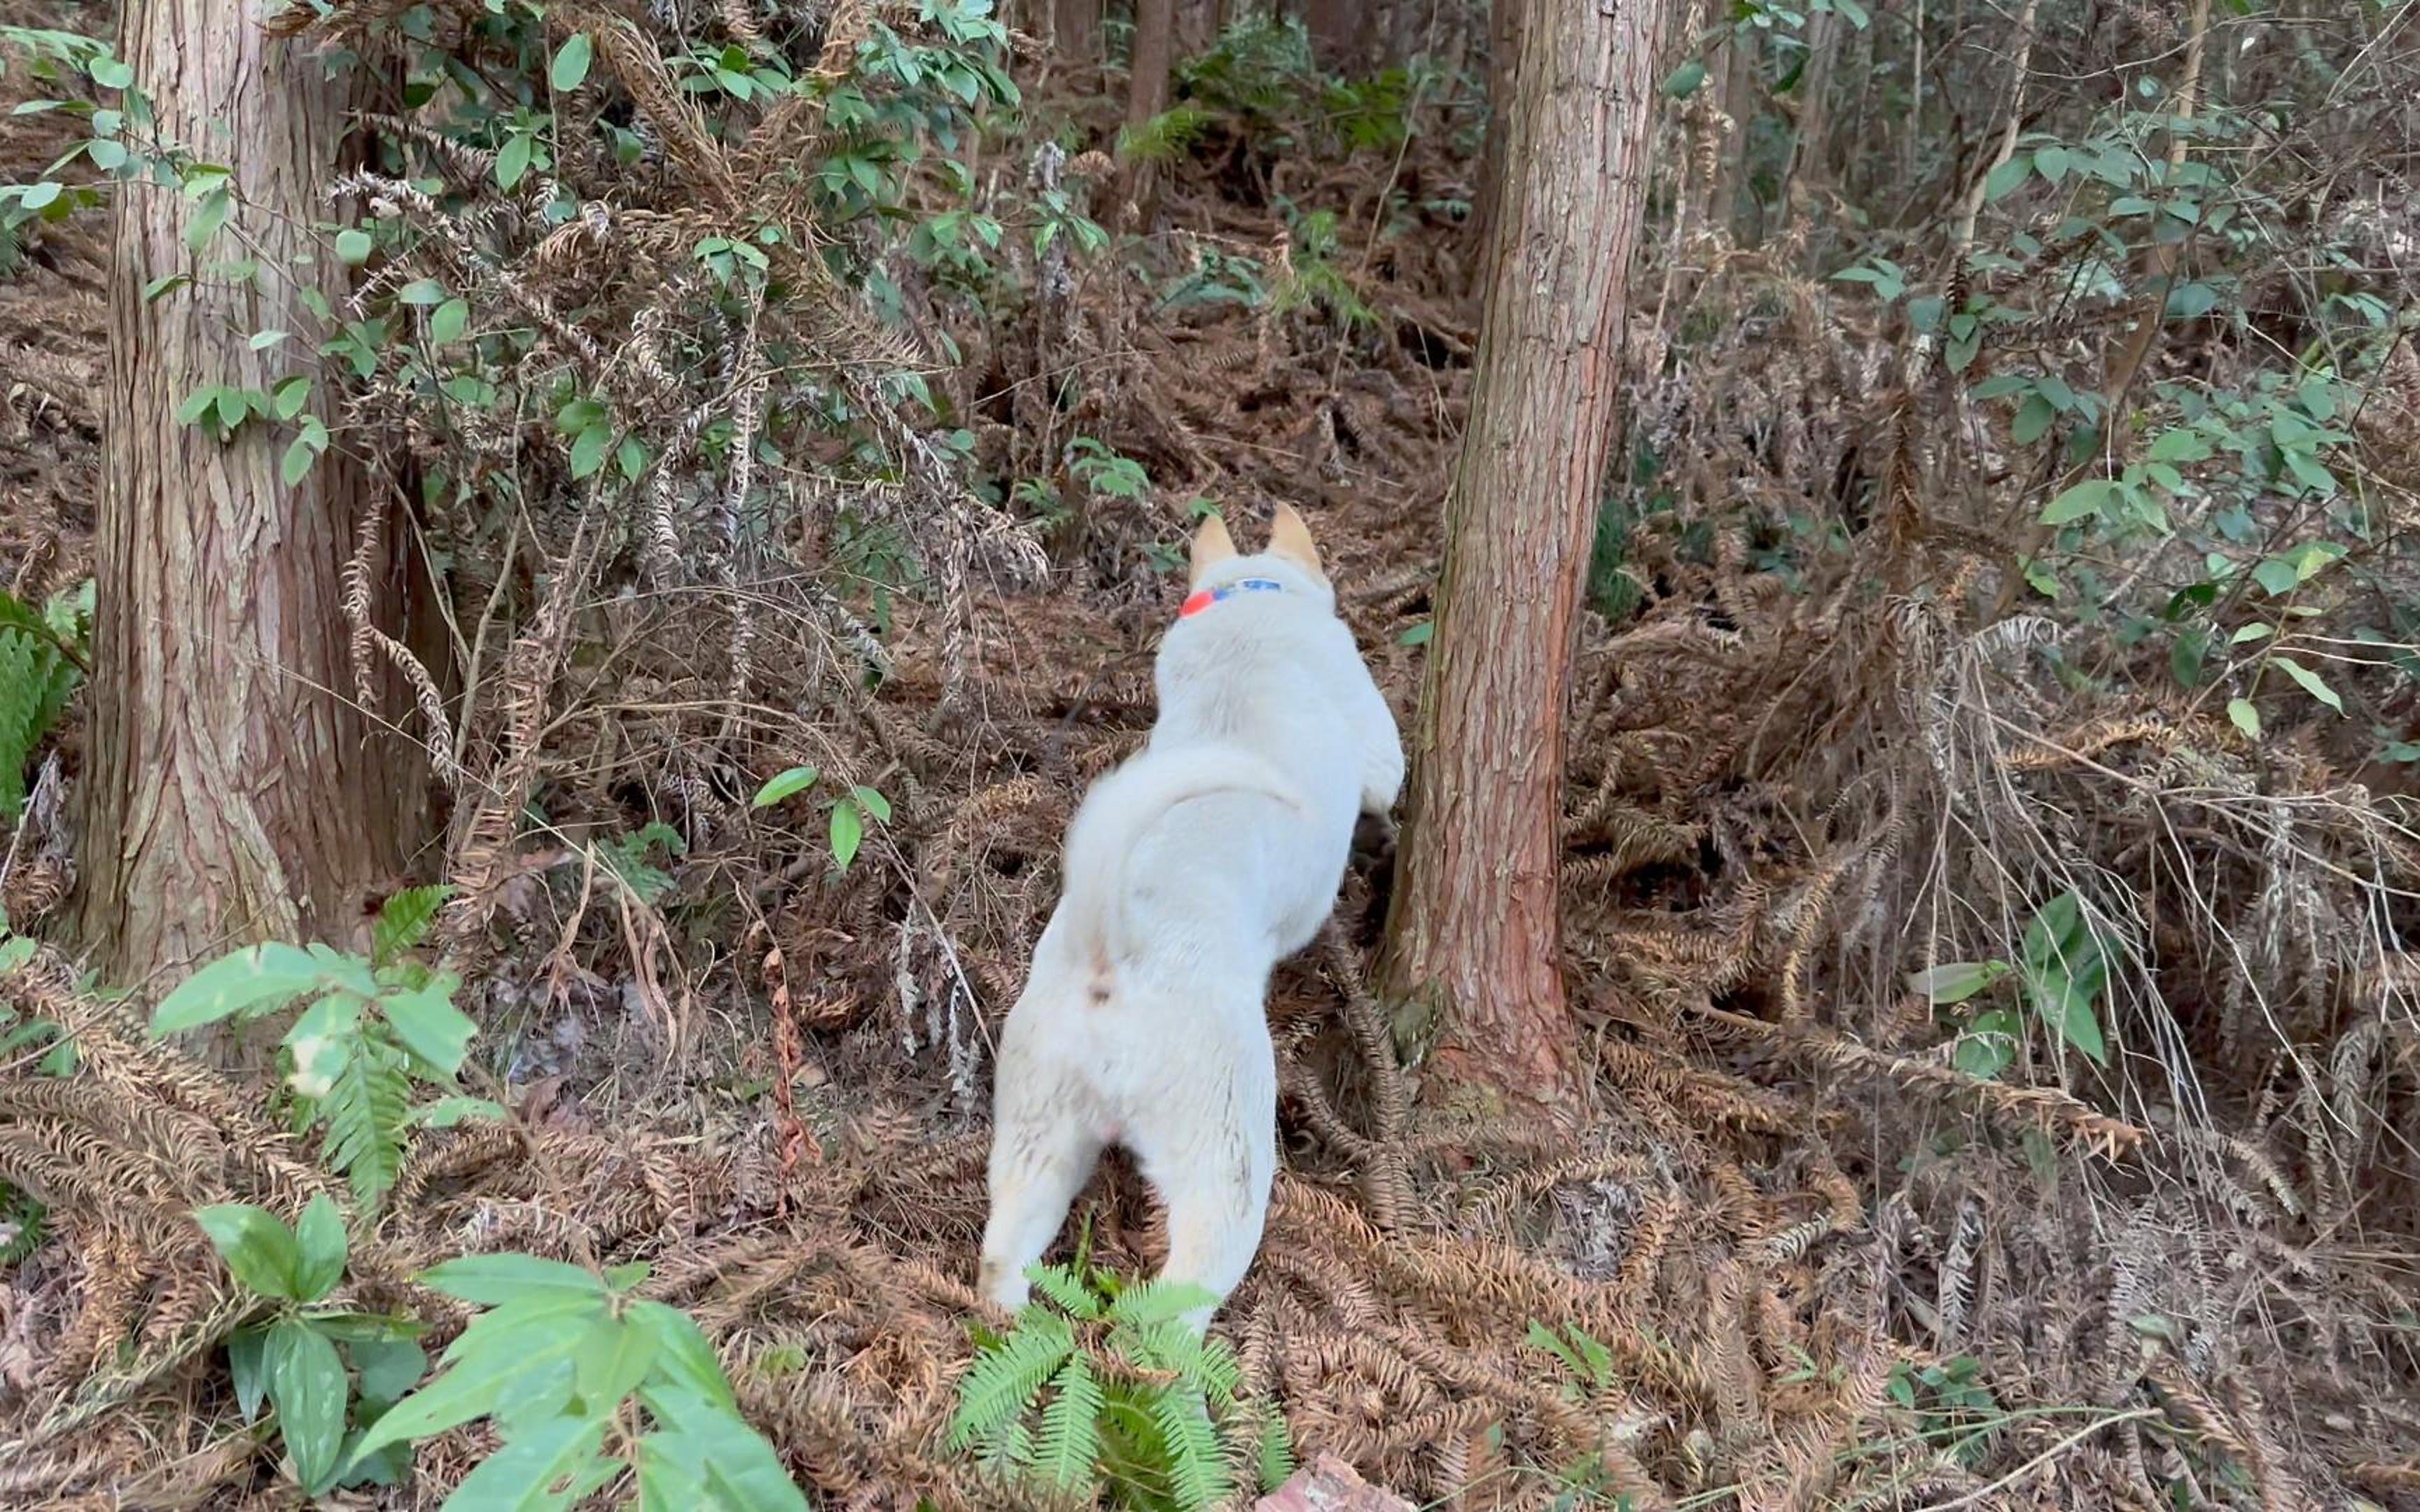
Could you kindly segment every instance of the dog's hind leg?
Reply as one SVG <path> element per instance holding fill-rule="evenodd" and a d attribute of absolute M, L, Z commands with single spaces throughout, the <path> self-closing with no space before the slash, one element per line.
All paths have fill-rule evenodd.
<path fill-rule="evenodd" d="M 988 1174 L 990 1208 L 982 1245 L 979 1288 L 992 1302 L 1012 1312 L 1025 1304 L 1031 1289 L 1026 1272 L 1045 1252 L 1065 1218 L 1070 1203 L 1092 1175 L 1102 1146 L 1065 1106 L 1053 1107 L 1038 1088 L 1016 1088 L 1004 1080 L 999 1088 Z"/>
<path fill-rule="evenodd" d="M 1270 1047 L 1264 1039 L 1244 1065 L 1208 1086 L 1192 1117 L 1155 1127 L 1149 1148 L 1136 1143 L 1136 1151 L 1167 1207 L 1170 1250 L 1162 1279 L 1193 1283 L 1211 1292 L 1222 1305 L 1250 1266 L 1263 1237 L 1275 1165 L 1275 1078 Z M 1205 1330 L 1218 1306 L 1198 1309 L 1184 1319 L 1197 1333 Z"/>

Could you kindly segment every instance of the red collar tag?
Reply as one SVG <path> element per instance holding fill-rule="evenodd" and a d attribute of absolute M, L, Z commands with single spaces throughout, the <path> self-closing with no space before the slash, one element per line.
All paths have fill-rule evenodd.
<path fill-rule="evenodd" d="M 1206 609 L 1221 600 L 1246 592 L 1284 592 L 1284 585 L 1277 581 L 1264 579 L 1243 579 L 1232 583 L 1214 588 L 1198 591 L 1187 597 L 1180 608 L 1178 619 L 1188 618 Z"/>

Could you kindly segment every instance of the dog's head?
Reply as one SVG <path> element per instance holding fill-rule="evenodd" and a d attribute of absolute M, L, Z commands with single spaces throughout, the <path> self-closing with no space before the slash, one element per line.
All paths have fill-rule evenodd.
<path fill-rule="evenodd" d="M 1280 503 L 1272 519 L 1269 541 L 1263 552 L 1241 555 L 1221 517 L 1205 515 L 1191 543 L 1188 593 L 1198 593 L 1249 578 L 1270 578 L 1295 591 L 1332 603 L 1334 591 L 1324 570 L 1308 526 L 1291 506 Z"/>

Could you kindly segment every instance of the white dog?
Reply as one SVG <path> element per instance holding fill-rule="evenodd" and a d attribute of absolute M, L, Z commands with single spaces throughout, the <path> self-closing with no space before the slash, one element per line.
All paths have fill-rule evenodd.
<path fill-rule="evenodd" d="M 1341 619 L 1308 529 L 1293 509 L 1280 506 L 1266 553 L 1240 557 L 1222 521 L 1207 517 L 1192 543 L 1189 594 L 1155 666 L 1159 715 L 1146 748 L 1092 788 L 1067 833 L 1062 899 L 1039 941 L 1029 983 L 1008 1018 L 999 1050 L 981 1289 L 1012 1311 L 1028 1299 L 1027 1270 L 1047 1247 L 1107 1144 L 1130 1149 L 1168 1208 L 1168 1278 L 1200 1284 L 1224 1303 L 1260 1245 L 1275 1166 L 1276 1070 L 1264 1003 L 1273 964 L 1310 942 L 1332 908 L 1358 816 L 1388 814 L 1404 779 L 1404 759 L 1395 721 Z"/>

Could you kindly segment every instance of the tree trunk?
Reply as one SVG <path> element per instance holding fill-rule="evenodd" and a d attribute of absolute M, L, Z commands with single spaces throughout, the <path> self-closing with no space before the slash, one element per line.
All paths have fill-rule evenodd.
<path fill-rule="evenodd" d="M 1136 0 L 1126 122 L 1130 128 L 1140 127 L 1169 109 L 1173 21 L 1173 0 Z M 1127 164 L 1123 198 L 1129 209 L 1128 227 L 1139 234 L 1148 232 L 1156 210 L 1157 174 L 1156 162 L 1139 158 Z"/>
<path fill-rule="evenodd" d="M 342 269 L 306 228 L 331 213 L 324 193 L 346 131 L 347 85 L 314 57 L 208 0 L 140 0 L 124 8 L 120 52 L 153 100 L 160 134 L 231 162 L 234 211 L 197 257 L 184 240 L 198 201 L 170 190 L 131 187 L 117 198 L 108 287 L 111 353 L 104 479 L 95 547 L 98 591 L 88 765 L 84 784 L 82 931 L 105 980 L 128 982 L 183 971 L 236 945 L 270 936 L 349 940 L 360 931 L 370 887 L 392 880 L 419 805 L 407 801 L 410 740 L 379 731 L 353 703 L 342 578 L 371 488 L 339 440 L 294 488 L 279 480 L 284 428 L 255 418 L 224 445 L 212 427 L 178 424 L 178 406 L 207 384 L 266 390 L 308 365 L 316 323 L 296 300 L 306 280 L 341 301 Z M 188 268 L 203 275 L 194 285 L 147 301 L 147 282 Z M 247 336 L 265 328 L 294 332 L 287 342 L 255 352 Z M 209 266 L 239 255 L 257 260 L 249 283 Z"/>
<path fill-rule="evenodd" d="M 1185 54 L 1190 56 L 1207 51 L 1216 41 L 1222 23 L 1221 8 L 1218 0 L 1182 0 L 1176 8 L 1175 26 L 1176 46 Z"/>
<path fill-rule="evenodd" d="M 1497 224 L 1506 172 L 1505 146 L 1514 98 L 1525 0 L 1495 0 L 1489 10 L 1485 90 L 1488 114 L 1482 146 L 1478 200 L 1473 219 L 1481 249 L 1493 249 L 1497 242 Z"/>
<path fill-rule="evenodd" d="M 1095 39 L 1103 9 L 1103 0 L 1052 0 L 1053 39 L 1061 62 L 1078 66 L 1096 62 Z"/>
<path fill-rule="evenodd" d="M 1360 39 L 1362 0 L 1308 0 L 1305 18 L 1315 58 L 1323 67 L 1351 72 Z"/>
<path fill-rule="evenodd" d="M 1447 505 L 1447 542 L 1429 663 L 1413 745 L 1414 766 L 1404 841 L 1388 922 L 1384 978 L 1394 999 L 1436 1013 L 1434 1063 L 1447 1078 L 1478 1083 L 1507 1099 L 1568 1111 L 1585 1097 L 1575 1069 L 1577 1033 L 1561 980 L 1557 894 L 1566 688 L 1583 583 L 1613 428 L 1631 257 L 1642 213 L 1658 0 L 1589 0 L 1530 7 L 1505 131 L 1505 171 L 1467 430 Z"/>

